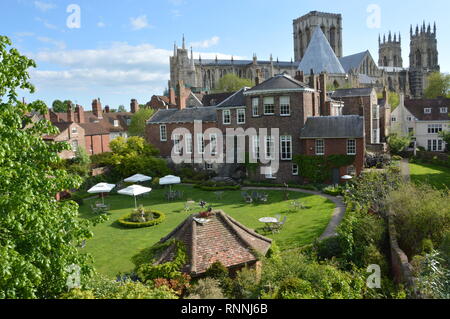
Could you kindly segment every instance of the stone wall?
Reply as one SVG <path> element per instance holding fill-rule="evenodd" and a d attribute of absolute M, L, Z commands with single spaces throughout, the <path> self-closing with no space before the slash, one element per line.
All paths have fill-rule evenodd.
<path fill-rule="evenodd" d="M 410 297 L 415 298 L 419 295 L 415 287 L 415 279 L 413 276 L 413 268 L 409 261 L 407 256 L 399 246 L 397 239 L 397 233 L 395 227 L 394 221 L 394 217 L 391 213 L 388 218 L 388 229 L 390 249 L 391 259 L 391 269 L 394 279 L 397 284 L 403 284 L 410 292 Z"/>

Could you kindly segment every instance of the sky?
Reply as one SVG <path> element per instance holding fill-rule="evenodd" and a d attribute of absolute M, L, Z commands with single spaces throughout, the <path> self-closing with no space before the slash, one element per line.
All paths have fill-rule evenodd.
<path fill-rule="evenodd" d="M 368 50 L 378 62 L 378 35 L 389 32 L 401 32 L 404 66 L 409 67 L 409 25 L 437 22 L 439 61 L 442 72 L 450 72 L 450 42 L 445 30 L 450 30 L 450 2 L 446 0 L 435 0 L 427 2 L 416 0 L 403 1 L 397 0 L 317 0 L 313 1 L 293 0 L 97 0 L 0 0 L 0 35 L 7 35 L 19 51 L 36 61 L 38 68 L 30 70 L 31 80 L 38 90 L 32 95 L 21 93 L 27 101 L 42 100 L 50 107 L 54 99 L 71 100 L 89 110 L 93 99 L 101 98 L 102 104 L 115 108 L 122 104 L 129 109 L 130 100 L 135 98 L 141 103 L 148 102 L 153 94 L 162 94 L 169 79 L 169 57 L 173 52 L 174 40 L 181 47 L 182 34 L 186 37 L 187 46 L 192 46 L 196 57 L 201 54 L 202 58 L 240 58 L 251 59 L 255 52 L 260 60 L 268 60 L 270 55 L 283 61 L 290 61 L 293 56 L 292 20 L 314 10 L 333 13 L 341 13 L 343 17 L 343 42 L 344 56 Z"/>

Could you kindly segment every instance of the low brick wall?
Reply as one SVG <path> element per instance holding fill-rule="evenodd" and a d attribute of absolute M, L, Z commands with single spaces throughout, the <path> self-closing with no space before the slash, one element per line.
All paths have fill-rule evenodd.
<path fill-rule="evenodd" d="M 394 278 L 395 282 L 398 284 L 403 284 L 408 291 L 410 291 L 410 298 L 418 298 L 419 294 L 415 286 L 415 279 L 413 276 L 413 268 L 409 261 L 407 256 L 399 246 L 397 239 L 397 233 L 395 227 L 394 220 L 394 216 L 390 215 L 388 218 L 388 227 L 390 248 L 391 258 L 391 268 Z"/>

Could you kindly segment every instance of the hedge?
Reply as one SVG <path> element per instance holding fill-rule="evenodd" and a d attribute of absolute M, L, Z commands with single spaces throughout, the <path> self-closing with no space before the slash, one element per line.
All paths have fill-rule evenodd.
<path fill-rule="evenodd" d="M 243 183 L 243 186 L 250 187 L 261 187 L 280 188 L 284 188 L 287 186 L 283 184 L 265 183 L 261 182 L 249 182 L 247 181 Z M 316 186 L 309 184 L 302 185 L 294 184 L 288 184 L 288 187 L 291 188 L 307 190 L 315 191 L 319 191 L 321 187 L 320 186 Z"/>
<path fill-rule="evenodd" d="M 197 188 L 204 191 L 234 191 L 242 189 L 240 185 L 231 186 L 211 186 L 195 185 L 194 188 Z"/>
<path fill-rule="evenodd" d="M 153 220 L 142 223 L 132 222 L 128 220 L 130 219 L 132 214 L 131 213 L 124 216 L 118 219 L 118 223 L 127 228 L 142 228 L 154 226 L 159 224 L 165 220 L 165 214 L 161 212 L 152 210 L 151 212 L 155 215 L 157 215 L 157 217 Z"/>

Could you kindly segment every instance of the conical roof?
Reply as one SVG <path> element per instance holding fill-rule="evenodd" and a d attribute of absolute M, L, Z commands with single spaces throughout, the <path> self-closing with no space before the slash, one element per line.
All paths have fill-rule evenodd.
<path fill-rule="evenodd" d="M 238 267 L 258 260 L 258 254 L 266 255 L 272 243 L 272 240 L 263 236 L 244 226 L 220 210 L 212 213 L 207 222 L 192 215 L 175 228 L 169 235 L 161 239 L 161 244 L 172 239 L 176 239 L 183 242 L 187 248 L 188 260 L 181 271 L 188 273 L 192 276 L 198 276 L 205 272 L 214 263 L 218 261 L 228 268 Z M 157 264 L 161 264 L 170 261 L 173 257 L 173 247 L 169 247 L 160 253 Z"/>
<path fill-rule="evenodd" d="M 304 56 L 301 61 L 298 68 L 299 71 L 303 71 L 305 74 L 309 74 L 312 69 L 316 75 L 317 74 L 322 72 L 326 72 L 330 74 L 345 74 L 345 71 L 330 45 L 328 41 L 322 31 L 320 27 L 316 27 L 313 34 L 312 38 L 306 51 Z"/>

